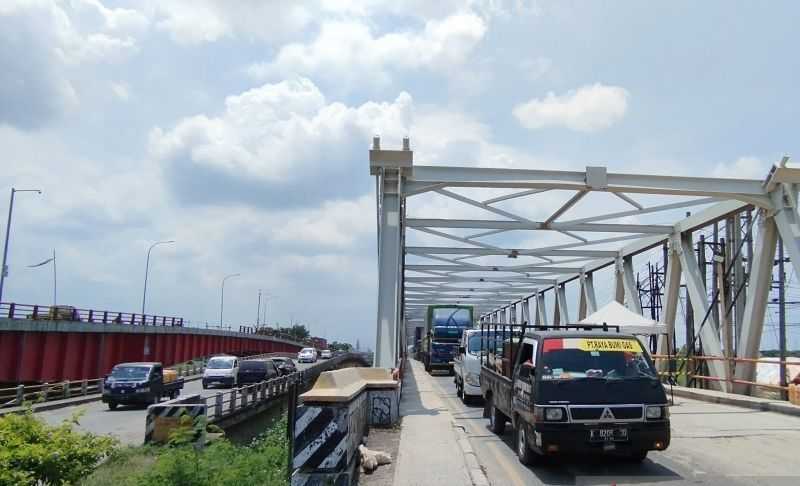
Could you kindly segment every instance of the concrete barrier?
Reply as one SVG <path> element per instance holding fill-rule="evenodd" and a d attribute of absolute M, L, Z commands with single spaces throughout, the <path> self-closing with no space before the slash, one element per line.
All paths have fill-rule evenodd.
<path fill-rule="evenodd" d="M 189 416 L 193 421 L 198 417 L 205 417 L 207 413 L 207 407 L 203 398 L 199 394 L 195 394 L 157 404 L 150 405 L 147 410 L 145 437 L 145 443 L 164 443 L 168 441 L 170 433 L 180 426 L 180 418 L 184 415 Z M 200 437 L 195 438 L 203 443 L 205 432 L 204 428 L 200 432 Z"/>
<path fill-rule="evenodd" d="M 390 426 L 397 422 L 399 415 L 399 382 L 394 380 L 390 370 L 377 368 L 347 368 L 321 373 L 312 389 L 300 395 L 301 405 L 297 410 L 293 425 L 293 465 L 292 486 L 337 485 L 351 485 L 356 477 L 356 468 L 358 464 L 358 447 L 371 426 Z"/>

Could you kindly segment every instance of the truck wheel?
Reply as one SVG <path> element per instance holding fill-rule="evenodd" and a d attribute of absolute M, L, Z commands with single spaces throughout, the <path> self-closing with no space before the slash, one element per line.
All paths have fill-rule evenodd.
<path fill-rule="evenodd" d="M 518 419 L 516 427 L 516 443 L 517 455 L 520 462 L 525 465 L 532 465 L 536 459 L 536 454 L 531 449 L 528 444 L 527 437 L 527 429 L 522 421 Z"/>
<path fill-rule="evenodd" d="M 640 451 L 635 451 L 630 454 L 629 458 L 631 462 L 639 463 L 643 462 L 646 458 L 648 454 L 648 450 L 638 450 Z"/>
<path fill-rule="evenodd" d="M 116 402 L 108 402 L 108 408 L 113 411 L 114 410 L 116 410 L 118 406 L 118 403 Z"/>
<path fill-rule="evenodd" d="M 498 435 L 502 435 L 505 430 L 505 423 L 506 419 L 504 414 L 500 410 L 495 407 L 492 399 L 489 404 L 489 423 L 491 431 Z"/>

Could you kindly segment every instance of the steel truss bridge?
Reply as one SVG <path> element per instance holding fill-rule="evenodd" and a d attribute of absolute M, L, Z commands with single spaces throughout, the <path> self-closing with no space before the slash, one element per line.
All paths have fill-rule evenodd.
<path fill-rule="evenodd" d="M 474 305 L 480 318 L 500 322 L 528 322 L 558 325 L 571 322 L 569 297 L 575 298 L 578 320 L 597 309 L 596 287 L 637 313 L 643 313 L 636 282 L 634 260 L 663 254 L 665 271 L 663 309 L 660 315 L 674 343 L 680 291 L 683 283 L 694 314 L 704 319 L 695 331 L 706 356 L 758 358 L 777 242 L 781 239 L 796 273 L 800 276 L 800 219 L 797 212 L 800 169 L 787 168 L 788 157 L 772 168 L 763 180 L 613 173 L 601 166 L 586 167 L 585 171 L 573 171 L 415 165 L 408 138 L 400 150 L 383 150 L 377 136 L 369 153 L 370 173 L 376 177 L 379 276 L 376 366 L 395 367 L 415 327 L 423 324 L 426 305 L 456 303 Z M 714 309 L 721 295 L 709 293 L 705 259 L 699 263 L 693 240 L 694 233 L 722 223 L 729 249 L 713 258 L 725 260 L 722 275 L 732 283 L 728 293 L 729 313 Z M 755 380 L 755 363 L 740 360 L 734 367 L 721 360 L 710 360 L 707 367 L 716 387 L 724 391 L 747 392 L 747 386 L 738 382 Z M 611 276 L 603 289 L 597 276 L 604 272 Z M 667 341 L 660 339 L 658 352 L 663 352 Z"/>

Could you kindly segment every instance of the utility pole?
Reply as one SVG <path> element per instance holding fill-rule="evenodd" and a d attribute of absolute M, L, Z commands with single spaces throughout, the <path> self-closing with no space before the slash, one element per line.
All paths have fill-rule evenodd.
<path fill-rule="evenodd" d="M 786 348 L 786 340 L 785 285 L 784 251 L 782 238 L 778 238 L 778 266 L 779 280 L 778 284 L 779 314 L 779 343 L 780 377 L 779 384 L 783 387 L 787 386 Z M 786 400 L 788 397 L 786 390 L 781 390 L 782 399 Z"/>
<path fill-rule="evenodd" d="M 261 308 L 261 301 L 262 291 L 260 288 L 258 291 L 258 305 L 257 318 L 257 323 L 256 321 L 257 328 L 260 324 Z"/>

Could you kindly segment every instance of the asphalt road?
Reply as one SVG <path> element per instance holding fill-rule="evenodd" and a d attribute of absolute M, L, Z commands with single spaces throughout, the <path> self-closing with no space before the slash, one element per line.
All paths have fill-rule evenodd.
<path fill-rule="evenodd" d="M 487 419 L 482 418 L 482 403 L 465 405 L 458 399 L 452 376 L 436 376 L 432 382 L 458 424 L 465 428 L 473 447 L 493 486 L 554 485 L 660 484 L 743 485 L 800 485 L 798 450 L 800 443 L 800 417 L 714 404 L 675 397 L 675 406 L 671 408 L 672 442 L 667 451 L 652 452 L 641 465 L 614 458 L 569 457 L 550 460 L 544 465 L 531 468 L 520 464 L 514 452 L 512 428 L 507 425 L 505 434 L 499 438 L 487 428 Z"/>
<path fill-rule="evenodd" d="M 36 413 L 50 424 L 55 425 L 70 419 L 77 414 L 78 428 L 92 433 L 104 435 L 109 434 L 119 439 L 122 444 L 129 445 L 141 445 L 144 440 L 146 413 L 146 406 L 120 406 L 114 411 L 109 410 L 107 404 L 99 401 L 86 404 L 54 410 Z M 196 394 L 203 396 L 211 396 L 221 391 L 225 392 L 230 390 L 225 388 L 211 388 L 204 391 L 200 380 L 185 383 L 181 396 Z M 296 363 L 299 370 L 310 368 L 313 364 L 306 364 Z"/>

